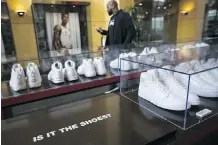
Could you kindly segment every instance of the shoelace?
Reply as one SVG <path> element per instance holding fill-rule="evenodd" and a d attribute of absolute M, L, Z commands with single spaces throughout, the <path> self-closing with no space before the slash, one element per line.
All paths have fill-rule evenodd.
<path fill-rule="evenodd" d="M 159 80 L 155 80 L 153 77 L 153 83 L 156 84 L 154 85 L 158 87 L 156 88 L 160 88 L 158 89 L 166 95 L 166 98 L 170 96 L 169 91 L 159 82 L 157 81 Z"/>

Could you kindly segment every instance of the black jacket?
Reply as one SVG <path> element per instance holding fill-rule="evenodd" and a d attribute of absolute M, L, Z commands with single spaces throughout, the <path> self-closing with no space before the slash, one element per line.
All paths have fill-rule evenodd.
<path fill-rule="evenodd" d="M 132 42 L 132 40 L 135 36 L 135 28 L 131 17 L 128 13 L 124 12 L 121 10 L 120 9 L 117 13 L 112 16 L 108 25 L 108 30 L 103 30 L 102 36 L 103 35 L 107 35 L 106 41 L 106 45 L 113 45 L 124 44 L 128 44 Z"/>

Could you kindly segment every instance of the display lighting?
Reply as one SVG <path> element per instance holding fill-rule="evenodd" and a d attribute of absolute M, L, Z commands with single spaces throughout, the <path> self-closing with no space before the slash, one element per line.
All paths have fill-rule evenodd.
<path fill-rule="evenodd" d="M 32 3 L 32 0 L 7 0 L 7 4 L 10 10 L 14 11 L 15 12 L 20 16 L 24 16 L 25 13 L 29 10 Z"/>

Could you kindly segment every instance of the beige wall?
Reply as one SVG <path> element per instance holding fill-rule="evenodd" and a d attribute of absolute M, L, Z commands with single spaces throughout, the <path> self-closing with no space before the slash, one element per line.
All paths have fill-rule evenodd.
<path fill-rule="evenodd" d="M 205 0 L 181 0 L 179 6 L 180 11 L 189 11 L 189 13 L 188 15 L 184 15 L 179 13 L 178 19 L 177 32 L 177 42 L 184 42 L 188 41 L 201 40 L 202 36 L 203 27 L 205 8 Z"/>
<path fill-rule="evenodd" d="M 34 28 L 31 11 L 27 12 L 25 15 L 25 17 L 19 17 L 16 12 L 10 11 L 10 15 L 12 26 L 13 35 L 14 39 L 15 49 L 16 47 L 17 59 L 19 60 L 36 59 L 38 58 L 38 54 L 37 49 L 36 40 Z"/>

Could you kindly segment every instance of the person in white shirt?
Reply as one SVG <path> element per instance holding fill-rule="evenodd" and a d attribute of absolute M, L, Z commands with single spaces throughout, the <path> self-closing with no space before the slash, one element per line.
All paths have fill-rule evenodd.
<path fill-rule="evenodd" d="M 62 13 L 61 16 L 62 21 L 61 24 L 56 25 L 54 28 L 54 36 L 53 43 L 54 49 L 60 53 L 64 54 L 68 53 L 68 50 L 71 49 L 72 49 L 72 39 L 71 32 L 69 28 L 67 28 L 67 24 L 69 20 L 69 14 L 67 13 Z"/>

